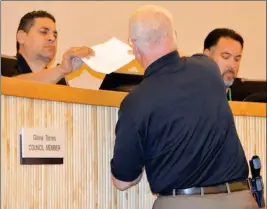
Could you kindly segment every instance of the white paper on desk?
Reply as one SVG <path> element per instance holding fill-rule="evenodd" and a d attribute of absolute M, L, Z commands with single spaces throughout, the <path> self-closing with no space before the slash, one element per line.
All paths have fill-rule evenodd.
<path fill-rule="evenodd" d="M 112 73 L 130 62 L 135 59 L 134 55 L 128 53 L 128 51 L 132 49 L 131 48 L 130 46 L 122 42 L 116 38 L 112 38 L 107 41 L 108 42 L 91 47 L 95 52 L 95 56 L 88 58 L 82 58 L 82 61 L 95 71 L 106 74 Z"/>
<path fill-rule="evenodd" d="M 95 77 L 90 74 L 87 70 L 83 70 L 81 74 L 73 79 L 68 81 L 69 86 L 73 87 L 80 88 L 88 89 L 97 90 L 99 89 L 101 84 L 102 84 L 103 80 Z"/>

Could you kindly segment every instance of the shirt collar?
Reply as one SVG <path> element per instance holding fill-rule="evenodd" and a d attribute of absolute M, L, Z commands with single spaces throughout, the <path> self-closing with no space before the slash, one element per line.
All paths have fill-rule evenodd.
<path fill-rule="evenodd" d="M 161 71 L 167 65 L 171 64 L 175 64 L 179 62 L 179 58 L 180 58 L 179 54 L 177 50 L 176 50 L 167 54 L 160 58 L 155 61 L 150 65 L 148 67 L 145 71 L 144 76 L 144 78 L 148 77 Z"/>
<path fill-rule="evenodd" d="M 28 64 L 24 58 L 20 53 L 17 53 L 16 55 L 17 61 L 17 65 L 19 72 L 23 74 L 29 73 L 33 72 L 32 71 Z"/>

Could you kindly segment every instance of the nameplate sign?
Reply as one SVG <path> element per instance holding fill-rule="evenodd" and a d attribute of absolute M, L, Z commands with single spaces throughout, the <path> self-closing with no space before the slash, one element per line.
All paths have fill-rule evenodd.
<path fill-rule="evenodd" d="M 20 148 L 21 164 L 63 164 L 63 161 L 65 153 L 65 134 L 64 130 L 55 129 L 41 128 L 22 128 L 20 139 Z"/>

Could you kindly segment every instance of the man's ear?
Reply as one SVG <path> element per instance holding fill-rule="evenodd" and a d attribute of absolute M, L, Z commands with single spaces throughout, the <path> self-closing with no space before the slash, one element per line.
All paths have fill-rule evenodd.
<path fill-rule="evenodd" d="M 140 53 L 140 52 L 138 47 L 135 42 L 134 44 L 133 42 L 132 47 L 133 53 L 137 59 L 138 57 L 139 59 Z"/>
<path fill-rule="evenodd" d="M 27 35 L 25 31 L 21 30 L 20 29 L 17 33 L 16 38 L 19 44 L 24 44 L 26 40 L 25 41 L 26 35 Z"/>
<path fill-rule="evenodd" d="M 208 56 L 212 55 L 211 54 L 211 51 L 209 49 L 205 49 L 203 53 L 204 54 Z"/>

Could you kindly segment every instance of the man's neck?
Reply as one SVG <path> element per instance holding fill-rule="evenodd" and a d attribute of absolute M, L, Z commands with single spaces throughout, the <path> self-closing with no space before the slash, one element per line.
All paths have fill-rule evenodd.
<path fill-rule="evenodd" d="M 19 53 L 21 54 L 26 61 L 30 68 L 32 72 L 39 72 L 47 67 L 48 63 L 42 60 L 34 58 L 32 58 L 28 56 L 24 53 L 20 51 Z"/>
<path fill-rule="evenodd" d="M 143 66 L 144 64 L 144 69 L 146 69 L 154 62 L 164 56 L 170 53 L 175 50 L 178 50 L 174 48 L 168 48 L 170 49 L 162 50 L 158 51 L 160 53 L 154 53 L 149 55 L 151 56 L 147 56 L 146 60 L 144 60 Z M 157 51 L 156 49 L 155 52 L 157 52 Z"/>

